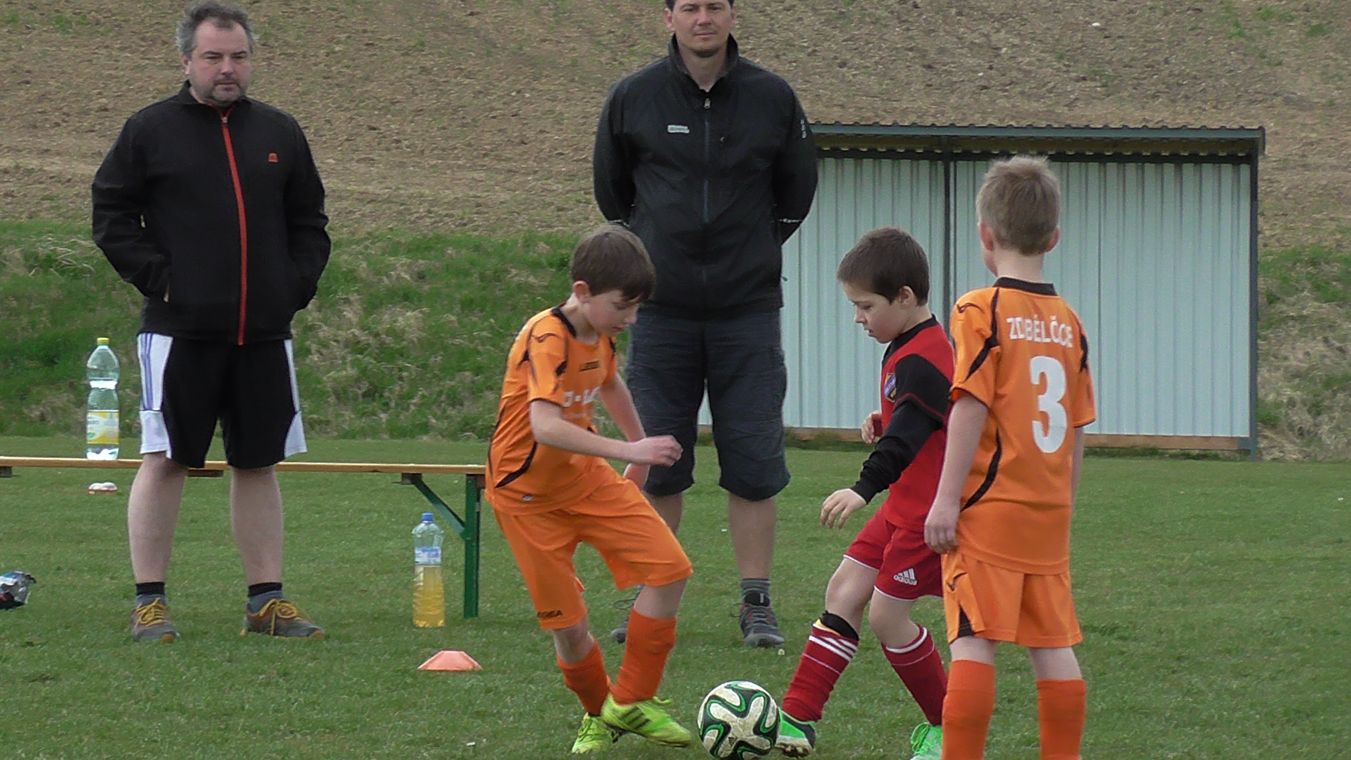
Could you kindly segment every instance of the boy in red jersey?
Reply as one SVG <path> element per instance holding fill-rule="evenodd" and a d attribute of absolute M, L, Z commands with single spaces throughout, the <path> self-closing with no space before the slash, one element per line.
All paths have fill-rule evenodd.
<path fill-rule="evenodd" d="M 675 639 L 676 613 L 691 566 L 675 536 L 639 491 L 650 465 L 672 465 L 682 449 L 672 436 L 646 437 L 626 385 L 617 372 L 614 337 L 633 323 L 639 304 L 654 290 L 654 270 L 640 239 L 618 225 L 604 225 L 582 239 L 573 255 L 570 272 L 573 283 L 568 301 L 529 318 L 510 349 L 496 425 L 489 449 L 487 496 L 523 576 L 541 627 L 553 635 L 557 662 L 568 688 L 576 694 L 586 711 L 571 752 L 578 754 L 601 751 L 626 731 L 668 746 L 688 746 L 692 735 L 667 714 L 655 695 Z M 603 557 L 619 588 L 643 584 L 629 616 L 629 635 L 617 679 L 612 686 L 597 644 L 591 633 L 572 557 L 579 543 L 588 543 Z M 621 441 L 598 435 L 592 425 L 592 410 L 598 398 L 627 440 Z M 606 458 L 630 462 L 622 477 Z"/>
<path fill-rule="evenodd" d="M 786 756 L 803 757 L 815 749 L 815 727 L 833 687 L 857 650 L 864 609 L 887 658 L 924 713 L 927 721 L 916 727 L 910 738 L 914 759 L 937 760 L 942 738 L 941 711 L 947 684 L 942 662 L 928 631 L 910 620 L 910 607 L 922 596 L 941 596 L 940 558 L 924 543 L 923 526 L 937 484 L 945 442 L 944 429 L 954 358 L 947 336 L 928 307 L 929 272 L 924 250 L 910 235 L 893 227 L 868 232 L 841 262 L 836 276 L 854 309 L 854 319 L 875 340 L 888 345 L 882 361 L 880 409 L 869 414 L 862 424 L 862 438 L 876 445 L 853 486 L 835 491 L 822 504 L 820 520 L 827 527 L 840 527 L 879 492 L 888 490 L 886 501 L 860 531 L 827 585 L 824 613 L 815 621 L 782 705 L 778 747 Z"/>
<path fill-rule="evenodd" d="M 1059 183 L 1043 159 L 1019 157 L 993 164 L 977 196 L 979 232 L 984 263 L 997 278 L 993 286 L 969 292 L 957 301 L 950 321 L 957 357 L 947 449 L 940 482 L 924 531 L 929 545 L 943 554 L 944 604 L 953 661 L 945 704 L 944 760 L 981 759 L 995 700 L 995 643 L 1012 642 L 1028 649 L 1037 681 L 1041 755 L 1044 760 L 1079 758 L 1085 717 L 1086 689 L 1072 646 L 1083 640 L 1072 601 L 1069 567 L 1069 529 L 1084 447 L 1083 428 L 1094 420 L 1093 388 L 1088 363 L 1088 343 L 1079 317 L 1043 278 L 1044 257 L 1058 242 Z"/>

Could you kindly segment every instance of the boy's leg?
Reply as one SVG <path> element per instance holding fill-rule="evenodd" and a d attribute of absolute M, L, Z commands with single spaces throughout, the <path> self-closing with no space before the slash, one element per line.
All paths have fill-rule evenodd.
<path fill-rule="evenodd" d="M 1073 649 L 1066 648 L 1028 648 L 1037 680 L 1039 722 L 1042 760 L 1075 760 L 1079 759 L 1086 716 L 1086 690 Z"/>
<path fill-rule="evenodd" d="M 788 689 L 780 703 L 786 713 L 799 722 L 814 722 L 822 717 L 824 707 L 841 675 L 856 654 L 859 642 L 858 628 L 876 576 L 876 570 L 846 556 L 832 576 L 827 587 L 824 612 L 813 624 Z"/>
<path fill-rule="evenodd" d="M 1079 757 L 1086 717 L 1086 687 L 1072 646 L 1083 640 L 1074 607 L 1069 573 L 1053 575 L 1028 575 L 1026 581 L 1017 643 L 1027 647 L 1037 681 L 1042 760 L 1075 760 Z"/>
<path fill-rule="evenodd" d="M 947 686 L 947 678 L 941 657 L 930 632 L 910 619 L 910 611 L 915 601 L 894 598 L 875 589 L 869 612 L 870 626 L 877 636 L 887 660 L 900 678 L 924 714 L 927 722 L 934 726 L 942 726 L 942 708 Z"/>
<path fill-rule="evenodd" d="M 924 596 L 942 597 L 942 568 L 940 558 L 925 544 L 921 531 L 899 528 L 891 532 L 870 603 L 869 622 L 883 648 L 884 655 L 924 713 L 928 726 L 942 726 L 942 708 L 947 686 L 947 678 L 941 657 L 930 632 L 911 621 L 910 612 L 915 601 Z M 912 742 L 917 758 L 935 754 L 942 733 L 920 725 Z"/>
<path fill-rule="evenodd" d="M 994 662 L 995 642 L 972 635 L 959 638 L 950 644 L 953 658 L 943 708 L 944 731 L 941 756 L 942 760 L 979 760 L 983 758 L 988 729 L 995 705 L 995 673 Z"/>

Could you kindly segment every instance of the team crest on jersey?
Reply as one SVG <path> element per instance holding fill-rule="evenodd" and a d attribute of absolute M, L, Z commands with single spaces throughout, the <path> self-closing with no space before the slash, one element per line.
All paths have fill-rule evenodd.
<path fill-rule="evenodd" d="M 888 372 L 885 377 L 883 383 L 883 395 L 889 400 L 895 402 L 897 395 L 897 386 L 895 372 Z"/>

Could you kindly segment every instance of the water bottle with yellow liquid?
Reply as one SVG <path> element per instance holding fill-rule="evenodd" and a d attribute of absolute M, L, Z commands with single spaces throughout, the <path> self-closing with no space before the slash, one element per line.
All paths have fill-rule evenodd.
<path fill-rule="evenodd" d="M 445 602 L 442 571 L 442 543 L 446 532 L 435 522 L 432 512 L 425 512 L 421 521 L 412 532 L 415 557 L 415 568 L 413 590 L 413 622 L 415 626 L 424 628 L 443 627 L 445 623 Z"/>

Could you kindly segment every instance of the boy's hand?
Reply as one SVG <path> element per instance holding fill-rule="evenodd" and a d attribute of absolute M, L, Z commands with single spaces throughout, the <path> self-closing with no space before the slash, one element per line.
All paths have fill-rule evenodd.
<path fill-rule="evenodd" d="M 640 464 L 630 463 L 624 468 L 623 477 L 631 481 L 641 489 L 644 486 L 649 473 L 650 466 L 645 464 Z"/>
<path fill-rule="evenodd" d="M 670 466 L 680 459 L 682 452 L 682 447 L 673 436 L 667 435 L 647 437 L 630 443 L 630 455 L 624 458 L 631 463 L 641 465 L 653 465 Z"/>
<path fill-rule="evenodd" d="M 868 444 L 874 444 L 881 436 L 883 432 L 881 414 L 880 410 L 874 410 L 865 419 L 861 425 L 860 429 L 863 441 Z"/>
<path fill-rule="evenodd" d="M 838 490 L 826 498 L 821 505 L 820 521 L 823 526 L 830 528 L 838 528 L 843 527 L 849 516 L 868 503 L 858 494 L 849 488 Z"/>
<path fill-rule="evenodd" d="M 959 508 L 956 501 L 937 500 L 932 505 L 925 523 L 924 532 L 925 542 L 936 552 L 942 554 L 955 549 L 957 545 L 956 530 Z"/>

